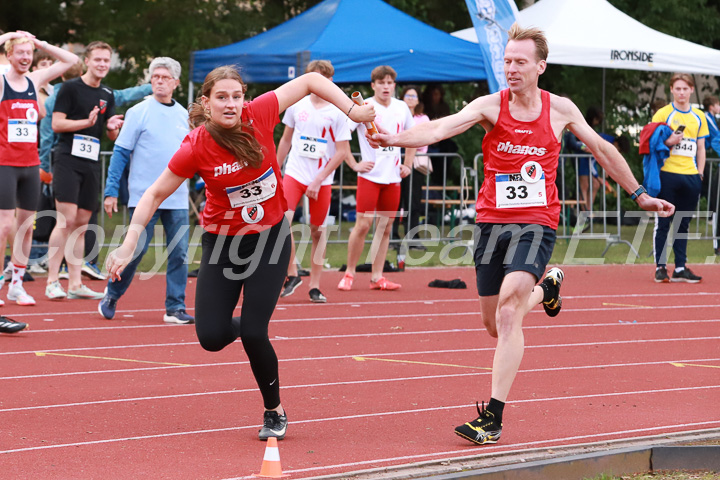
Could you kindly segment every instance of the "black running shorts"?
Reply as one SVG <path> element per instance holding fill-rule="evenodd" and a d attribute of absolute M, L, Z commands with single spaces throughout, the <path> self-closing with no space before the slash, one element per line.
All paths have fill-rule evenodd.
<path fill-rule="evenodd" d="M 477 223 L 475 230 L 475 248 L 474 257 L 476 268 L 476 279 L 479 296 L 491 296 L 498 295 L 505 275 L 514 271 L 525 271 L 534 275 L 538 281 L 542 276 L 551 257 L 556 237 L 556 231 L 549 227 L 535 224 L 499 224 Z"/>
<path fill-rule="evenodd" d="M 53 168 L 53 187 L 55 199 L 60 202 L 76 204 L 79 208 L 94 212 L 99 207 L 100 183 L 100 165 L 96 162 L 65 156 L 56 156 Z"/>
<path fill-rule="evenodd" d="M 0 209 L 5 210 L 13 210 L 17 208 L 30 211 L 36 211 L 39 203 L 40 195 L 40 187 L 39 166 L 27 167 L 0 166 Z"/>

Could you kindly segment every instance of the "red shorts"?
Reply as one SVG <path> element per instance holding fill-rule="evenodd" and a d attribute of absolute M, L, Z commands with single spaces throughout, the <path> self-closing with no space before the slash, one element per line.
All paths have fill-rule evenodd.
<path fill-rule="evenodd" d="M 378 212 L 382 215 L 391 218 L 395 218 L 399 206 L 401 194 L 401 183 L 383 184 L 379 184 L 358 176 L 356 207 L 356 211 L 359 213 Z"/>
<path fill-rule="evenodd" d="M 322 226 L 328 214 L 331 198 L 331 185 L 324 185 L 320 187 L 317 200 L 309 199 L 310 223 L 316 226 Z M 307 190 L 307 186 L 286 174 L 283 179 L 283 187 L 285 197 L 289 210 L 295 210 L 300 200 Z"/>

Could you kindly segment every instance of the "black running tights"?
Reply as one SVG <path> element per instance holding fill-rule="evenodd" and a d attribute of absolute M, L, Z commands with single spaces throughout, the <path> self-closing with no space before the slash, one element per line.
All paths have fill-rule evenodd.
<path fill-rule="evenodd" d="M 291 249 L 288 223 L 284 220 L 273 227 L 258 234 L 250 234 L 239 236 L 223 236 L 204 232 L 202 239 L 202 260 L 197 281 L 195 306 L 196 332 L 202 348 L 211 351 L 219 351 L 240 337 L 267 410 L 274 409 L 280 404 L 277 356 L 269 340 L 268 327 L 286 276 Z M 240 317 L 233 318 L 233 312 L 239 301 L 241 291 L 243 295 Z"/>

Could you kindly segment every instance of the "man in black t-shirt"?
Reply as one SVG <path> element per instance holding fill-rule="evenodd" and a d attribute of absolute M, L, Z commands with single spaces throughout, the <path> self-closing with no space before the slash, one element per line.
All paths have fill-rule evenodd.
<path fill-rule="evenodd" d="M 115 115 L 115 104 L 112 90 L 100 82 L 110 70 L 112 48 L 104 42 L 93 42 L 86 48 L 85 61 L 88 71 L 81 77 L 65 82 L 57 97 L 52 119 L 53 130 L 60 135 L 54 159 L 53 183 L 58 219 L 49 241 L 50 252 L 46 296 L 51 299 L 75 298 L 90 299 L 99 299 L 103 297 L 102 293 L 92 291 L 81 282 L 81 271 L 84 255 L 84 237 L 90 217 L 98 208 L 100 185 L 100 140 L 106 127 L 109 140 L 115 140 L 123 123 L 122 115 Z M 58 281 L 60 265 L 64 256 L 68 265 L 69 285 L 67 294 Z M 68 245 L 68 238 L 73 235 L 72 243 Z"/>

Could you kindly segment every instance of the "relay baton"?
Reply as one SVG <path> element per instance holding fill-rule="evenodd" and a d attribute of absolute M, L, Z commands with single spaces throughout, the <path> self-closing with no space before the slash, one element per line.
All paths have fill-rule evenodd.
<path fill-rule="evenodd" d="M 352 101 L 357 105 L 362 106 L 364 105 L 364 101 L 362 96 L 359 91 L 354 91 L 351 97 Z M 374 122 L 365 122 L 364 124 L 371 135 L 377 134 L 378 132 L 375 126 Z"/>

